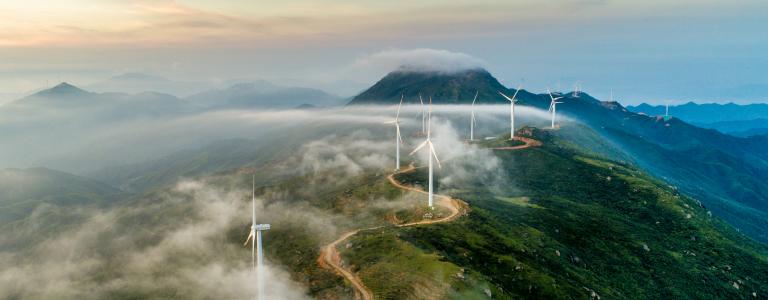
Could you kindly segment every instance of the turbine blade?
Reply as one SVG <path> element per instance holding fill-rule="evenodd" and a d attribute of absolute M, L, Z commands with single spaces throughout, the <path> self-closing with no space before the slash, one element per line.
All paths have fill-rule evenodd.
<path fill-rule="evenodd" d="M 430 150 L 430 154 L 433 155 L 437 163 L 439 168 L 441 168 L 441 164 L 438 158 L 435 149 L 434 151 L 434 147 L 431 141 L 429 142 Z"/>
<path fill-rule="evenodd" d="M 244 244 L 244 246 L 247 246 L 248 242 L 253 238 L 254 234 L 254 233 L 255 232 L 251 231 L 246 240 Z"/>
<path fill-rule="evenodd" d="M 415 148 L 409 155 L 412 155 L 418 151 L 426 145 L 429 141 L 427 140 L 425 141 Z"/>
<path fill-rule="evenodd" d="M 479 93 L 479 91 L 476 91 L 476 93 L 473 100 L 472 104 L 474 107 L 474 105 Z"/>
<path fill-rule="evenodd" d="M 432 102 L 432 98 L 430 95 L 428 110 L 428 116 L 427 121 L 428 119 L 427 129 L 428 137 L 430 136 L 431 130 L 431 120 Z"/>
<path fill-rule="evenodd" d="M 403 145 L 404 144 L 402 139 L 401 136 L 399 125 L 400 124 L 395 123 L 396 125 L 396 129 L 397 137 L 399 140 L 401 145 Z"/>
<path fill-rule="evenodd" d="M 513 101 L 513 99 L 507 96 L 501 92 L 498 93 L 500 94 L 509 101 Z"/>
<path fill-rule="evenodd" d="M 401 98 L 400 102 L 398 106 L 396 117 L 395 121 L 396 120 L 397 121 L 399 117 L 400 110 L 403 102 L 403 96 L 404 98 L 403 94 L 401 94 Z"/>
<path fill-rule="evenodd" d="M 512 99 L 514 99 L 511 101 L 515 101 L 513 100 L 517 97 L 516 96 L 522 87 L 522 84 L 518 85 L 516 90 L 514 94 L 513 95 Z"/>

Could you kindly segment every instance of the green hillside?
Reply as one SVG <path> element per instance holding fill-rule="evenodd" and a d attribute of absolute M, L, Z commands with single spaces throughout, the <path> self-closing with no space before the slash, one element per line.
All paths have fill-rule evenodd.
<path fill-rule="evenodd" d="M 414 280 L 387 280 L 394 274 L 411 274 L 418 270 L 429 273 L 419 277 L 445 276 L 447 271 L 470 274 L 445 278 L 453 292 L 444 292 L 444 298 L 461 298 L 465 285 L 471 282 L 491 283 L 483 291 L 501 299 L 529 298 L 538 299 L 601 298 L 614 299 L 679 299 L 748 298 L 768 293 L 768 248 L 742 235 L 709 213 L 699 202 L 681 195 L 674 189 L 627 165 L 599 158 L 573 147 L 546 131 L 535 131 L 534 136 L 544 142 L 544 146 L 515 151 L 496 151 L 506 173 L 508 181 L 500 188 L 479 182 L 468 182 L 451 191 L 442 191 L 467 201 L 471 207 L 471 214 L 453 223 L 402 229 L 395 232 L 361 236 L 350 243 L 359 246 L 346 252 L 351 264 L 367 266 L 359 271 L 375 292 L 388 299 L 419 298 L 417 294 L 396 291 L 410 288 L 399 286 Z M 427 267 L 413 267 L 424 257 L 434 257 Z M 415 260 L 402 259 L 401 255 L 415 256 Z M 395 255 L 390 251 L 403 251 Z M 382 284 L 390 286 L 373 288 Z"/>
<path fill-rule="evenodd" d="M 265 235 L 265 254 L 270 265 L 285 271 L 292 282 L 304 289 L 296 291 L 318 299 L 352 299 L 355 291 L 335 272 L 317 265 L 321 247 L 351 230 L 370 227 L 339 245 L 343 265 L 355 272 L 378 299 L 586 299 L 599 297 L 603 299 L 754 299 L 768 295 L 768 248 L 735 231 L 696 200 L 681 195 L 675 189 L 622 162 L 622 153 L 585 126 L 553 131 L 525 128 L 520 131 L 544 143 L 541 147 L 491 151 L 501 164 L 497 176 L 438 184 L 437 191 L 469 202 L 470 213 L 450 223 L 401 228 L 391 224 L 419 220 L 425 212 L 425 195 L 398 189 L 387 180 L 388 173 L 374 168 L 352 173 L 341 167 L 295 173 L 301 154 L 276 155 L 253 165 L 257 175 L 257 197 L 264 200 L 263 220 L 274 226 Z M 119 299 L 131 299 L 158 296 L 170 298 L 240 297 L 231 290 L 209 290 L 193 277 L 178 276 L 213 271 L 214 278 L 247 272 L 251 249 L 241 246 L 249 226 L 250 176 L 240 168 L 207 173 L 206 167 L 194 167 L 201 174 L 189 184 L 161 184 L 140 195 L 133 195 L 109 209 L 53 211 L 40 227 L 40 217 L 31 215 L 13 228 L 22 229 L 0 239 L 3 266 L 29 278 L 40 278 L 39 267 L 87 264 L 88 270 L 54 278 L 78 288 L 72 295 Z M 117 198 L 108 195 L 115 190 L 85 179 L 76 186 L 100 195 L 92 199 L 78 195 L 78 205 L 104 207 L 100 201 Z M 9 295 L 21 298 L 38 296 L 35 289 L 6 276 Z M 398 181 L 419 186 L 426 182 L 424 169 L 396 175 Z M 476 143 L 485 148 L 520 145 L 500 138 Z M 51 244 L 58 237 L 75 241 L 66 248 L 50 254 Z M 448 162 L 435 174 L 442 179 L 463 163 Z M 136 264 L 137 257 L 153 257 L 152 264 Z M 149 276 L 154 284 L 138 284 Z"/>
<path fill-rule="evenodd" d="M 703 203 L 709 205 L 713 213 L 758 241 L 768 242 L 768 185 L 763 178 L 768 178 L 768 136 L 762 135 L 740 138 L 689 124 L 676 117 L 666 118 L 631 112 L 616 101 L 601 101 L 583 92 L 576 96 L 572 93 L 562 93 L 562 102 L 557 111 L 561 116 L 573 119 L 599 133 L 598 143 L 608 139 L 623 154 L 610 158 L 636 162 L 638 167 L 652 175 L 678 186 L 684 194 L 695 197 Z M 371 87 L 353 99 L 349 104 L 393 104 L 398 102 L 400 95 L 404 93 L 406 102 L 417 102 L 419 93 L 426 96 L 433 96 L 436 104 L 469 104 L 475 92 L 479 92 L 478 100 L 482 103 L 509 103 L 498 95 L 498 91 L 513 91 L 503 86 L 488 71 L 477 69 L 452 73 L 395 71 L 388 74 Z M 551 102 L 548 94 L 535 94 L 522 90 L 518 93 L 519 105 L 546 110 Z M 708 110 L 719 107 L 708 105 Z"/>
<path fill-rule="evenodd" d="M 0 225 L 2 225 L 25 218 L 37 207 L 44 204 L 51 206 L 73 207 L 90 206 L 101 206 L 112 203 L 124 196 L 122 192 L 104 183 L 59 171 L 43 168 L 32 168 L 28 169 L 6 169 L 0 170 Z"/>

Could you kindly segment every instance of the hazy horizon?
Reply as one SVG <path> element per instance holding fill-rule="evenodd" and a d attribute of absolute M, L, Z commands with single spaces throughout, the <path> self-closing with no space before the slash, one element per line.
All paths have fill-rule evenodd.
<path fill-rule="evenodd" d="M 264 79 L 278 84 L 318 88 L 347 98 L 362 91 L 403 61 L 427 59 L 421 49 L 479 63 L 509 87 L 522 81 L 530 91 L 543 91 L 547 87 L 570 90 L 578 80 L 586 91 L 604 100 L 613 88 L 615 98 L 626 105 L 644 102 L 765 102 L 768 80 L 760 72 L 768 66 L 768 42 L 762 28 L 768 13 L 761 1 L 720 2 L 712 1 L 661 2 L 555 1 L 550 3 L 478 1 L 428 1 L 407 4 L 333 1 L 256 4 L 245 1 L 230 1 L 225 4 L 206 0 L 182 1 L 107 1 L 79 0 L 74 3 L 48 3 L 36 0 L 0 4 L 0 27 L 5 29 L 0 38 L 0 54 L 5 58 L 0 65 L 0 100 L 7 101 L 63 80 L 84 87 L 121 73 L 140 72 L 187 82 L 224 82 L 234 79 Z"/>

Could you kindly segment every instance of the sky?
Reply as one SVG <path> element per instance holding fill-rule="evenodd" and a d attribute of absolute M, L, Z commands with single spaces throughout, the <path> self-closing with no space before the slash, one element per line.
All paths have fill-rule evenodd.
<path fill-rule="evenodd" d="M 623 104 L 702 102 L 768 102 L 768 30 L 768 2 L 756 0 L 734 1 L 657 1 L 566 0 L 532 1 L 443 0 L 439 1 L 315 1 L 115 0 L 27 1 L 0 0 L 0 104 L 63 80 L 83 87 L 126 72 L 146 73 L 181 81 L 221 83 L 237 80 L 265 79 L 279 84 L 315 87 L 343 96 L 353 96 L 402 63 L 413 62 L 483 66 L 509 87 L 522 82 L 526 89 L 540 93 L 548 87 L 568 92 L 577 81 L 585 92 L 606 100 L 611 90 Z"/>

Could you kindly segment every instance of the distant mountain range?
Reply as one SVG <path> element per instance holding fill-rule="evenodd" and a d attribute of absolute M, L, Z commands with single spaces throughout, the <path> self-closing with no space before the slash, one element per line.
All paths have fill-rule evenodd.
<path fill-rule="evenodd" d="M 720 216 L 757 239 L 768 241 L 768 185 L 763 178 L 768 178 L 768 136 L 740 138 L 692 125 L 676 117 L 666 120 L 655 110 L 645 115 L 632 112 L 616 102 L 597 100 L 585 92 L 576 97 L 571 93 L 561 95 L 564 103 L 558 107 L 558 112 L 588 124 L 632 158 L 636 164 L 658 177 L 663 178 L 704 203 Z M 418 101 L 419 92 L 426 98 L 433 96 L 434 103 L 470 104 L 475 91 L 481 91 L 477 101 L 484 103 L 509 103 L 497 96 L 499 91 L 514 92 L 502 85 L 486 71 L 474 69 L 450 74 L 431 72 L 413 72 L 395 71 L 388 74 L 369 89 L 351 100 L 350 105 L 363 104 L 390 104 L 397 103 L 402 92 L 408 102 Z M 547 110 L 550 100 L 548 94 L 537 94 L 521 91 L 518 95 L 521 104 Z"/>
<path fill-rule="evenodd" d="M 345 99 L 316 89 L 300 87 L 286 87 L 275 85 L 269 82 L 261 80 L 261 81 L 248 82 L 235 84 L 225 89 L 215 89 L 196 94 L 186 98 L 189 102 L 206 107 L 213 108 L 292 108 L 306 104 L 321 107 L 336 106 L 344 104 Z"/>
<path fill-rule="evenodd" d="M 148 91 L 136 93 L 110 92 L 91 92 L 68 83 L 63 82 L 55 86 L 38 92 L 8 104 L 7 107 L 16 108 L 98 109 L 108 109 L 113 112 L 107 115 L 113 117 L 117 114 L 123 116 L 176 114 L 219 109 L 263 108 L 284 109 L 300 107 L 325 107 L 343 105 L 346 99 L 316 89 L 297 87 L 287 87 L 275 85 L 266 81 L 256 81 L 235 84 L 227 88 L 221 89 L 212 89 L 183 98 L 176 97 L 170 94 Z M 147 77 L 137 77 L 138 75 L 120 77 L 119 81 L 134 80 L 155 82 Z"/>
<path fill-rule="evenodd" d="M 172 95 L 154 92 L 144 92 L 136 94 L 118 93 L 113 92 L 107 93 L 99 93 L 87 91 L 68 83 L 64 82 L 51 88 L 42 90 L 36 93 L 10 103 L 4 106 L 17 112 L 22 111 L 29 113 L 36 113 L 53 109 L 66 110 L 97 110 L 101 111 L 100 117 L 132 117 L 146 115 L 159 115 L 185 113 L 193 110 L 189 103 Z"/>
<path fill-rule="evenodd" d="M 669 106 L 669 114 L 675 117 L 696 125 L 701 127 L 715 129 L 722 132 L 744 137 L 768 132 L 768 104 L 753 104 L 741 105 L 732 103 L 724 104 L 717 104 L 713 103 L 705 104 L 698 104 L 691 102 L 680 105 Z M 665 106 L 661 105 L 651 105 L 644 103 L 637 106 L 627 106 L 630 111 L 652 115 L 663 115 L 665 112 Z"/>

